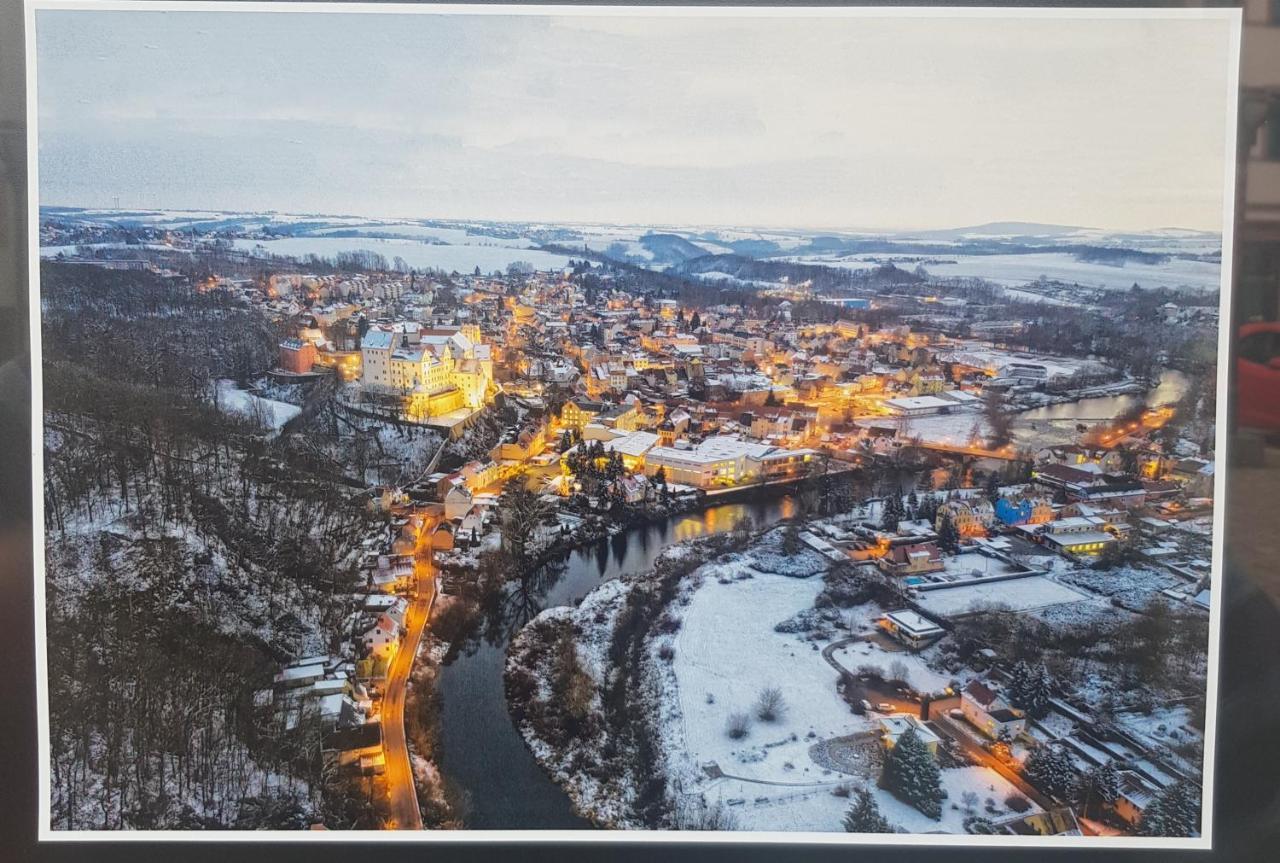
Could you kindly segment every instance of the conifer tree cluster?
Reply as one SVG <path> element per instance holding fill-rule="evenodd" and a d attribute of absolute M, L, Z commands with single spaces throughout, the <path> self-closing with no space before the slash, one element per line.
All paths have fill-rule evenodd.
<path fill-rule="evenodd" d="M 620 454 L 615 451 L 606 451 L 600 440 L 594 440 L 587 444 L 581 445 L 566 459 L 567 466 L 588 493 L 595 493 L 600 486 L 609 484 L 627 473 Z"/>
<path fill-rule="evenodd" d="M 1053 680 L 1045 665 L 1041 663 L 1033 666 L 1025 662 L 1018 662 L 1011 671 L 1008 692 L 1009 702 L 1035 719 L 1043 718 L 1048 712 L 1052 695 Z"/>
<path fill-rule="evenodd" d="M 1039 746 L 1028 756 L 1024 768 L 1024 773 L 1029 781 L 1047 794 L 1056 798 L 1065 800 L 1073 788 L 1077 787 L 1077 776 L 1070 758 L 1062 749 L 1056 746 Z"/>
<path fill-rule="evenodd" d="M 1119 774 L 1113 764 L 1109 761 L 1101 765 L 1090 769 L 1079 778 L 1076 792 L 1077 800 L 1086 814 L 1096 811 L 1098 807 L 1113 803 L 1119 795 Z"/>
<path fill-rule="evenodd" d="M 1183 782 L 1176 782 L 1160 791 L 1145 810 L 1138 826 L 1138 833 L 1143 836 L 1188 837 L 1199 832 L 1200 816 L 1200 802 L 1192 787 Z"/>
<path fill-rule="evenodd" d="M 942 516 L 937 526 L 938 545 L 941 550 L 953 553 L 958 550 L 960 536 L 953 519 L 949 513 Z"/>
<path fill-rule="evenodd" d="M 946 796 L 941 787 L 940 772 L 932 754 L 912 727 L 900 735 L 896 743 L 885 756 L 881 779 L 882 786 L 903 800 L 913 805 L 924 814 L 935 819 L 941 818 L 941 801 Z"/>

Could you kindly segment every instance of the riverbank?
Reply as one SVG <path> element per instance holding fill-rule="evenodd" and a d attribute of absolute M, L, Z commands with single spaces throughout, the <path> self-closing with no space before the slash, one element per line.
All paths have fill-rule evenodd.
<path fill-rule="evenodd" d="M 789 498 L 823 479 L 853 473 L 863 468 L 853 465 L 830 471 L 822 476 L 794 478 L 707 490 L 692 490 L 673 494 L 666 502 L 649 501 L 638 505 L 626 505 L 618 515 L 601 512 L 569 513 L 582 521 L 572 531 L 557 536 L 534 556 L 534 566 L 541 567 L 561 561 L 577 551 L 633 531 L 664 523 L 680 516 L 700 513 L 711 509 L 740 504 L 755 504 Z M 454 577 L 477 570 L 479 554 L 496 546 L 482 542 L 467 551 L 438 556 L 438 569 Z M 784 518 L 790 516 L 792 510 L 788 506 L 783 513 Z"/>
<path fill-rule="evenodd" d="M 478 631 L 460 639 L 442 668 L 438 685 L 443 700 L 439 767 L 450 783 L 456 783 L 468 803 L 466 826 L 478 829 L 582 829 L 594 826 L 574 812 L 574 803 L 536 760 L 508 712 L 504 681 L 508 642 L 525 622 L 546 608 L 575 605 L 594 588 L 619 577 L 650 572 L 665 548 L 690 540 L 727 533 L 747 522 L 772 525 L 794 513 L 795 502 L 787 496 L 767 495 L 751 502 L 719 503 L 667 519 L 647 522 L 573 550 L 531 588 L 531 595 L 484 611 Z M 437 621 L 447 614 L 441 609 Z"/>
<path fill-rule="evenodd" d="M 713 558 L 726 556 L 749 542 L 749 534 L 723 534 L 668 548 L 658 557 L 651 572 L 608 581 L 587 594 L 579 606 L 549 608 L 523 628 L 510 645 L 504 672 L 506 703 L 520 734 L 539 765 L 568 795 L 576 812 L 601 828 L 628 829 L 675 827 L 674 809 L 667 792 L 664 748 L 659 740 L 662 724 L 648 645 L 654 630 L 672 625 L 663 617 L 683 579 Z"/>
<path fill-rule="evenodd" d="M 422 829 L 460 829 L 463 825 L 462 820 L 465 804 L 451 789 L 436 764 L 441 726 L 441 699 L 437 684 L 440 667 L 447 646 L 429 635 L 422 640 L 408 683 L 404 712 L 405 733 Z"/>

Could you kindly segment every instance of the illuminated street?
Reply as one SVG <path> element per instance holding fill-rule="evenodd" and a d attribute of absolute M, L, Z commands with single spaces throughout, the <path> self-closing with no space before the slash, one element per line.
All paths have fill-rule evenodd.
<path fill-rule="evenodd" d="M 406 614 L 404 640 L 395 655 L 388 672 L 381 712 L 386 763 L 385 781 L 388 793 L 388 826 L 394 829 L 421 829 L 422 824 L 406 738 L 404 717 L 407 683 L 435 597 L 436 583 L 429 545 L 424 549 L 420 546 L 415 556 L 415 583 L 412 602 Z"/>

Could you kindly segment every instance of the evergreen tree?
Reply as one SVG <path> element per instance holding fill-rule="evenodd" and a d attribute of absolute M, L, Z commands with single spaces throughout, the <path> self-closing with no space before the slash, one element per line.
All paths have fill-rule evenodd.
<path fill-rule="evenodd" d="M 901 734 L 892 749 L 886 754 L 882 770 L 881 783 L 886 789 L 913 805 L 924 814 L 937 820 L 941 815 L 940 801 L 946 796 L 941 788 L 940 773 L 933 756 L 912 727 Z"/>
<path fill-rule="evenodd" d="M 885 498 L 882 510 L 881 529 L 887 532 L 893 532 L 897 530 L 902 514 L 902 506 L 900 494 L 896 490 Z"/>
<path fill-rule="evenodd" d="M 561 453 L 567 452 L 573 445 L 572 437 L 570 432 L 567 428 L 562 435 L 560 443 L 560 449 Z"/>
<path fill-rule="evenodd" d="M 1025 762 L 1024 773 L 1031 783 L 1047 794 L 1059 799 L 1064 799 L 1077 784 L 1075 770 L 1069 756 L 1058 746 L 1042 745 L 1033 750 Z"/>
<path fill-rule="evenodd" d="M 1138 825 L 1138 834 L 1143 836 L 1188 837 L 1199 832 L 1200 816 L 1200 804 L 1192 788 L 1183 782 L 1176 782 L 1159 792 L 1145 810 Z"/>
<path fill-rule="evenodd" d="M 1112 762 L 1109 761 L 1100 766 L 1092 768 L 1080 777 L 1077 789 L 1077 799 L 1086 814 L 1095 811 L 1095 807 L 1112 803 L 1117 798 L 1119 791 L 1119 775 Z"/>
<path fill-rule="evenodd" d="M 997 473 L 993 472 L 988 475 L 986 486 L 986 497 L 994 504 L 1000 497 L 1000 481 Z"/>
<path fill-rule="evenodd" d="M 802 547 L 799 535 L 800 531 L 798 522 L 794 519 L 788 521 L 784 527 L 781 542 L 781 548 L 784 554 L 789 556 L 794 555 L 800 552 Z"/>
<path fill-rule="evenodd" d="M 943 515 L 938 526 L 938 545 L 943 551 L 954 552 L 958 550 L 959 544 L 959 535 L 950 513 Z"/>
<path fill-rule="evenodd" d="M 665 468 L 661 465 L 655 472 L 652 477 L 654 484 L 665 488 L 666 482 Z"/>
<path fill-rule="evenodd" d="M 882 815 L 872 794 L 867 789 L 861 789 L 856 792 L 857 800 L 848 811 L 843 820 L 843 824 L 846 831 L 852 833 L 892 833 L 896 831 Z"/>
<path fill-rule="evenodd" d="M 1048 712 L 1052 695 L 1052 678 L 1043 663 L 1031 667 L 1027 662 L 1018 662 L 1011 671 L 1008 692 L 1010 703 L 1035 719 L 1043 718 Z"/>
<path fill-rule="evenodd" d="M 689 328 L 690 331 L 695 331 L 701 328 L 702 322 L 699 313 L 695 311 L 690 321 Z"/>

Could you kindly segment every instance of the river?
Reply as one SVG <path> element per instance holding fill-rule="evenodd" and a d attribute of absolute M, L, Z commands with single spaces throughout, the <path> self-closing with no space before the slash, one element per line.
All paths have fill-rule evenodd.
<path fill-rule="evenodd" d="M 568 797 L 537 764 L 511 720 L 506 707 L 502 676 L 509 633 L 500 630 L 493 644 L 482 639 L 473 651 L 460 653 L 443 670 L 438 682 L 442 705 L 439 766 L 444 775 L 468 795 L 467 826 L 472 829 L 588 829 L 592 826 L 573 812 Z M 572 552 L 548 585 L 537 605 L 542 608 L 576 604 L 593 588 L 620 575 L 648 570 L 660 552 L 671 544 L 732 529 L 739 519 L 749 515 L 757 525 L 771 524 L 791 515 L 794 504 L 790 496 L 764 501 L 722 504 L 635 528 Z"/>
<path fill-rule="evenodd" d="M 510 719 L 506 706 L 502 680 L 507 642 L 522 621 L 543 608 L 577 604 L 591 589 L 612 578 L 649 569 L 660 552 L 672 543 L 730 530 L 741 516 L 749 516 L 759 525 L 774 523 L 791 515 L 794 504 L 789 496 L 761 502 L 728 503 L 631 529 L 571 552 L 560 568 L 551 569 L 539 595 L 517 611 L 507 626 L 494 627 L 496 635 L 453 657 L 437 681 L 442 699 L 440 770 L 470 798 L 466 822 L 470 829 L 588 829 L 592 826 L 573 812 L 569 799 L 536 762 Z M 1093 398 L 1022 412 L 1014 428 L 1021 446 L 1037 447 L 1076 440 L 1075 422 L 1090 423 L 1117 416 L 1140 401 L 1138 395 Z M 1175 401 L 1188 386 L 1184 375 L 1167 370 L 1145 399 L 1152 405 Z M 903 478 L 903 489 L 914 485 L 915 476 Z"/>
<path fill-rule="evenodd" d="M 1109 423 L 1141 402 L 1153 406 L 1177 401 L 1187 389 L 1188 381 L 1184 374 L 1167 368 L 1162 373 L 1156 386 L 1143 395 L 1133 394 L 1090 398 L 1024 411 L 1017 416 L 1014 428 L 1015 441 L 1020 448 L 1037 449 L 1047 446 L 1075 442 L 1080 437 L 1075 427 L 1077 423 L 1091 426 L 1098 422 Z"/>

